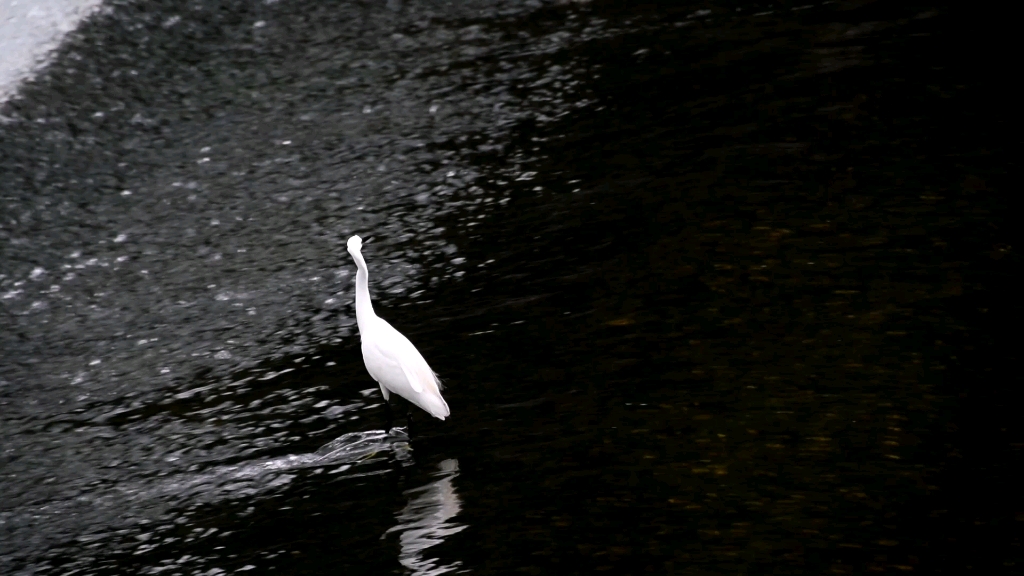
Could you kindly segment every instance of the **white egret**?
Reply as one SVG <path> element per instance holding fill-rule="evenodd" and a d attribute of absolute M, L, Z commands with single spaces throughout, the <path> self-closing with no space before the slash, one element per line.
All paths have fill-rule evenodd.
<path fill-rule="evenodd" d="M 440 392 L 440 382 L 421 354 L 407 338 L 374 312 L 368 288 L 368 273 L 366 263 L 361 253 L 362 241 L 358 235 L 348 238 L 347 249 L 357 266 L 356 285 L 356 315 L 361 341 L 361 349 L 365 365 L 370 375 L 380 386 L 384 399 L 388 401 L 390 392 L 394 392 L 437 418 L 444 420 L 451 412 Z"/>

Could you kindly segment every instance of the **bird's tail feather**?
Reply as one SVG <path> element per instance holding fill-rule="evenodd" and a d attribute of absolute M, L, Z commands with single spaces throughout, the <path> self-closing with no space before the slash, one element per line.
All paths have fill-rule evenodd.
<path fill-rule="evenodd" d="M 443 420 L 450 415 L 450 410 L 445 400 L 439 395 L 424 395 L 418 398 L 416 403 L 423 409 L 435 417 Z"/>

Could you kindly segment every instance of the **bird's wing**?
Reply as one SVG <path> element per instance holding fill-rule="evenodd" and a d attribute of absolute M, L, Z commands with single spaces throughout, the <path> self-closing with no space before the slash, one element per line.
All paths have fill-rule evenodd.
<path fill-rule="evenodd" d="M 384 340 L 374 345 L 380 356 L 390 363 L 399 365 L 413 391 L 417 393 L 423 393 L 426 389 L 437 386 L 436 376 L 420 353 L 407 338 L 384 321 L 380 319 L 386 328 L 387 335 Z"/>
<path fill-rule="evenodd" d="M 409 367 L 406 363 L 402 363 L 401 367 L 412 389 L 417 393 L 423 393 L 424 389 L 422 383 L 417 376 L 416 372 Z"/>
<path fill-rule="evenodd" d="M 403 372 L 415 392 L 420 393 L 427 391 L 437 394 L 437 381 L 436 376 L 424 358 L 410 341 L 404 335 L 400 335 L 402 341 L 399 362 Z"/>

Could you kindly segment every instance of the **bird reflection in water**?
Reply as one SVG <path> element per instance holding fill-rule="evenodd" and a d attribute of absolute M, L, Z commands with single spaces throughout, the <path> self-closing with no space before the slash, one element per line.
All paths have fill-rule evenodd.
<path fill-rule="evenodd" d="M 449 459 L 439 463 L 439 479 L 417 488 L 406 491 L 409 501 L 403 510 L 397 514 L 397 524 L 386 533 L 399 532 L 400 551 L 399 562 L 416 576 L 430 576 L 444 574 L 455 570 L 462 564 L 458 561 L 442 565 L 438 559 L 424 557 L 425 550 L 442 542 L 445 538 L 463 530 L 467 527 L 449 521 L 460 512 L 460 502 L 452 481 L 458 474 L 458 460 Z"/>

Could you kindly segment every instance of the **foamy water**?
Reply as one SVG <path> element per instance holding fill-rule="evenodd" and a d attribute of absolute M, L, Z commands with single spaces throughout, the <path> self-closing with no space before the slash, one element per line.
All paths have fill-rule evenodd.
<path fill-rule="evenodd" d="M 0 0 L 0 79 L 0 102 L 5 101 L 15 94 L 19 84 L 48 62 L 50 54 L 60 43 L 68 32 L 72 31 L 101 5 L 101 0 Z"/>

